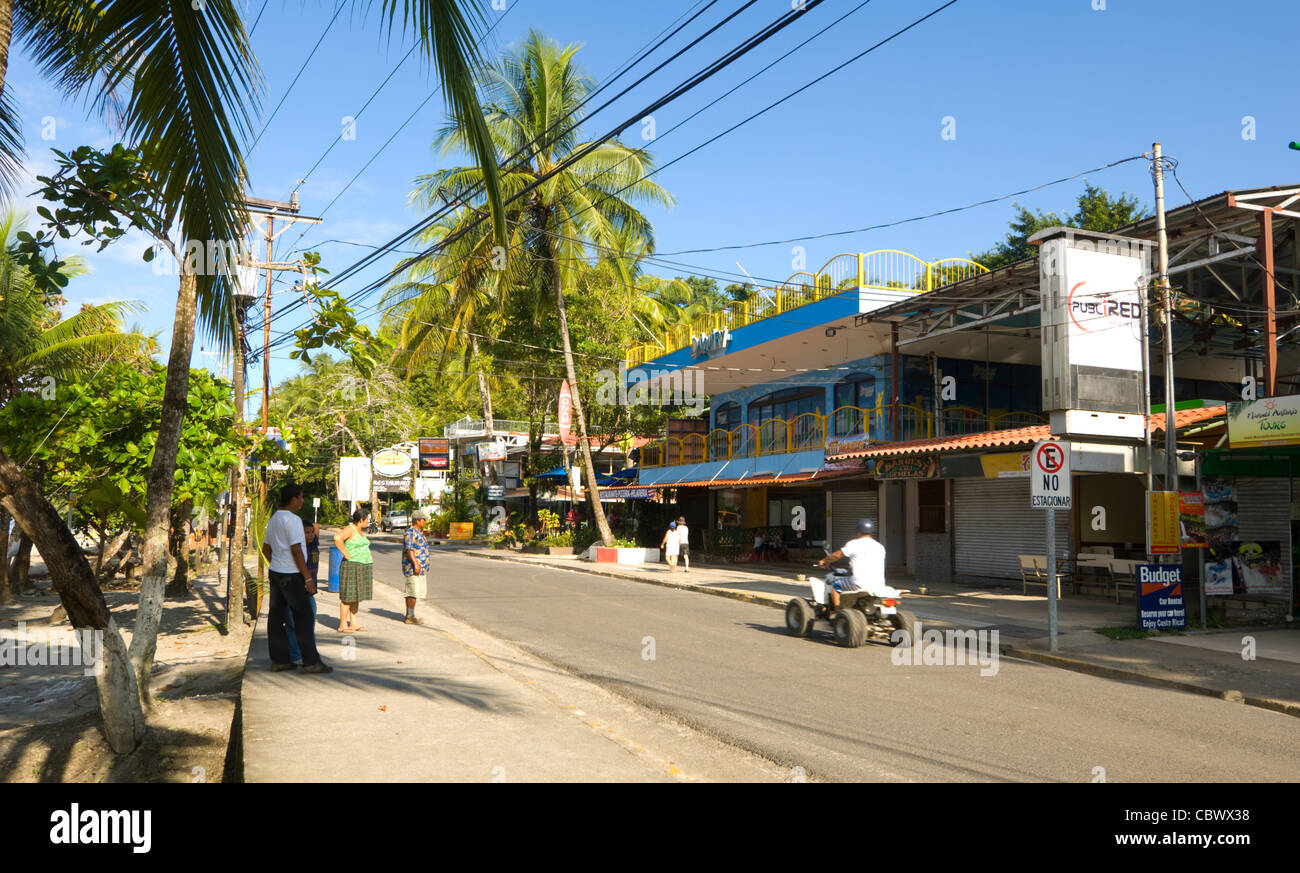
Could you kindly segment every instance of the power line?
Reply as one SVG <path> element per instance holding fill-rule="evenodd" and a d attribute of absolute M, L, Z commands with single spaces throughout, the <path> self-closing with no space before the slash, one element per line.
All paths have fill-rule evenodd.
<path fill-rule="evenodd" d="M 541 175 L 505 201 L 505 205 L 527 195 L 552 177 L 588 155 L 601 145 L 644 117 L 693 89 L 752 50 L 825 0 L 811 0 L 800 8 L 791 10 L 717 59 L 702 71 L 684 81 L 667 93 L 580 150 L 569 155 L 555 167 Z M 390 241 L 385 248 L 400 244 L 432 223 L 449 210 L 443 209 L 435 212 Z M 484 219 L 481 214 L 468 225 L 427 249 L 419 258 L 426 258 L 475 228 Z M 350 301 L 369 295 L 392 279 L 398 272 L 411 266 L 409 261 L 389 271 L 385 276 L 356 292 Z M 375 252 L 350 266 L 335 280 L 336 284 L 350 277 L 376 259 L 381 252 Z M 674 58 L 670 58 L 655 69 L 660 69 Z"/>
<path fill-rule="evenodd" d="M 249 157 L 256 148 L 262 137 L 293 89 L 328 33 L 329 33 L 344 7 L 344 3 L 340 2 L 334 14 L 297 72 L 290 84 L 254 140 L 245 157 Z"/>
<path fill-rule="evenodd" d="M 248 36 L 250 40 L 255 32 L 263 14 L 264 13 L 269 2 L 269 0 L 264 0 L 260 9 L 249 31 Z"/>

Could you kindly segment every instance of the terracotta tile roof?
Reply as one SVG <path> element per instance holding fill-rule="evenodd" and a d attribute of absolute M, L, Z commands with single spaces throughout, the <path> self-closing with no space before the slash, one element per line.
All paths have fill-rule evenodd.
<path fill-rule="evenodd" d="M 959 451 L 1031 444 L 1046 439 L 1057 439 L 1050 431 L 1049 424 L 1029 427 L 951 437 L 945 437 L 894 443 L 884 443 L 875 448 L 828 456 L 826 461 Z M 1175 411 L 1175 427 L 1180 429 L 1224 415 L 1227 407 L 1220 405 Z M 1162 412 L 1150 416 L 1152 433 L 1164 432 L 1165 416 Z"/>

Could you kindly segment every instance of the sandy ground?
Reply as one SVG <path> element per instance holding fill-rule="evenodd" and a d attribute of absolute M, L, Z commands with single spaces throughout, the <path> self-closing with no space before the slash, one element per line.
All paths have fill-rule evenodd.
<path fill-rule="evenodd" d="M 5 638 L 25 644 L 24 653 L 34 652 L 32 643 L 44 643 L 52 650 L 63 643 L 77 660 L 77 641 L 66 619 L 51 624 L 51 615 L 59 604 L 39 561 L 33 561 L 32 576 L 42 594 L 17 596 L 14 604 L 0 608 L 0 780 L 7 782 L 84 782 L 117 781 L 183 782 L 223 780 L 227 749 L 252 628 L 245 625 L 228 634 L 220 625 L 224 621 L 225 587 L 212 573 L 192 579 L 193 596 L 185 600 L 166 600 L 152 681 L 154 700 L 145 713 L 150 730 L 143 747 L 119 760 L 108 746 L 101 730 L 94 679 L 78 664 L 17 664 L 18 645 L 3 649 Z M 105 597 L 126 642 L 130 643 L 139 592 L 135 585 L 105 591 Z"/>

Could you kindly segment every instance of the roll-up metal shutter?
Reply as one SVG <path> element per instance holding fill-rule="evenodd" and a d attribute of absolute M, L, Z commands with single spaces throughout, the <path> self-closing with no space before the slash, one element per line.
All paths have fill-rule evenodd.
<path fill-rule="evenodd" d="M 1030 507 L 1030 482 L 1028 477 L 995 479 L 958 479 L 953 482 L 953 499 L 954 572 L 959 575 L 1012 579 L 1020 579 L 1018 554 L 1046 555 L 1046 510 Z M 1070 512 L 1056 511 L 1056 543 L 1058 555 L 1067 555 L 1071 552 Z"/>
<path fill-rule="evenodd" d="M 1234 481 L 1237 492 L 1238 542 L 1263 542 L 1272 541 L 1280 543 L 1284 575 L 1284 579 L 1292 580 L 1290 503 L 1290 481 L 1285 478 L 1268 478 L 1238 477 Z M 1283 591 L 1278 594 L 1282 599 L 1287 599 L 1287 593 Z"/>
<path fill-rule="evenodd" d="M 850 540 L 857 537 L 857 523 L 859 518 L 869 518 L 878 524 L 878 490 L 865 490 L 863 491 L 838 491 L 830 492 L 832 498 L 831 502 L 830 547 L 832 551 L 840 549 Z"/>

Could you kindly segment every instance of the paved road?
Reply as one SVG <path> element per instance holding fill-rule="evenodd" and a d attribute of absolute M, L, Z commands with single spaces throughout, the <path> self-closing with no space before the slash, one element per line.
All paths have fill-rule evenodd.
<path fill-rule="evenodd" d="M 981 676 L 979 666 L 906 666 L 892 664 L 891 650 L 878 644 L 847 651 L 828 638 L 798 639 L 786 635 L 781 611 L 768 607 L 585 574 L 466 557 L 438 548 L 430 576 L 430 600 L 454 616 L 650 708 L 786 766 L 825 780 L 1087 781 L 1209 781 L 1300 780 L 1300 759 L 1293 754 L 1300 726 L 1294 717 L 1209 698 L 1109 680 L 1003 658 L 995 675 Z M 377 577 L 400 580 L 398 544 L 376 542 Z"/>

